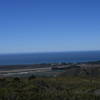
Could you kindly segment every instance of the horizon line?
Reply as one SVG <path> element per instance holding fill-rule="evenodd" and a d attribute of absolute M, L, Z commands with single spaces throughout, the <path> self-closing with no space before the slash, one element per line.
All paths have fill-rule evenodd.
<path fill-rule="evenodd" d="M 100 50 L 71 50 L 69 51 L 45 51 L 33 52 L 14 52 L 10 53 L 12 52 L 8 53 L 10 52 L 6 53 L 0 53 L 0 55 L 13 54 L 27 54 L 40 53 L 57 53 L 70 52 L 93 52 L 100 51 Z"/>

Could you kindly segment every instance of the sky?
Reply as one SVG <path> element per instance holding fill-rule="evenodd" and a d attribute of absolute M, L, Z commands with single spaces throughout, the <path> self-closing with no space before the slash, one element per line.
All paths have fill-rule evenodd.
<path fill-rule="evenodd" d="M 96 50 L 100 50 L 100 0 L 0 0 L 0 54 L 7 53 L 23 53 L 28 52 L 26 53 L 37 52 L 47 52 L 74 51 L 81 51 Z"/>

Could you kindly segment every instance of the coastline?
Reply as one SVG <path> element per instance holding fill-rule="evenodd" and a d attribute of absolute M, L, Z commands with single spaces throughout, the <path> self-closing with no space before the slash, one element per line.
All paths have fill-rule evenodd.
<path fill-rule="evenodd" d="M 87 70 L 86 69 L 94 68 L 98 69 L 96 68 L 100 68 L 100 61 L 90 61 L 92 62 L 77 63 L 57 63 L 41 64 L 37 64 L 21 65 L 14 65 L 0 66 L 0 77 L 18 77 L 16 76 L 21 77 L 27 77 L 33 75 L 42 77 L 45 76 L 59 76 L 61 73 L 61 75 L 65 72 L 69 73 L 69 72 L 71 73 L 73 73 L 73 70 L 75 70 L 74 73 L 78 74 L 76 73 L 78 69 L 79 70 L 81 71 L 83 69 Z M 66 71 L 70 71 L 68 72 Z"/>

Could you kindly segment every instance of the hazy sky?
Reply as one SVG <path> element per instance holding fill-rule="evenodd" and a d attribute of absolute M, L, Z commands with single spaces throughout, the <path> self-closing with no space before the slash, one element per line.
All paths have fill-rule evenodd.
<path fill-rule="evenodd" d="M 63 51 L 77 51 L 84 50 L 100 50 L 100 0 L 0 0 L 0 53 L 8 53 L 29 52 L 34 52 Z"/>

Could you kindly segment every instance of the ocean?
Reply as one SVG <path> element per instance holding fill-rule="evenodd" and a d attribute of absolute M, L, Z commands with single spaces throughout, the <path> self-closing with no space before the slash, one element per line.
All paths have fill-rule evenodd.
<path fill-rule="evenodd" d="M 59 63 L 63 62 L 70 63 L 85 62 L 92 61 L 96 61 L 100 60 L 100 51 L 81 51 L 79 52 L 59 52 L 43 53 L 34 53 L 18 54 L 0 54 L 0 65 L 11 65 L 26 64 L 33 64 L 48 63 Z"/>

